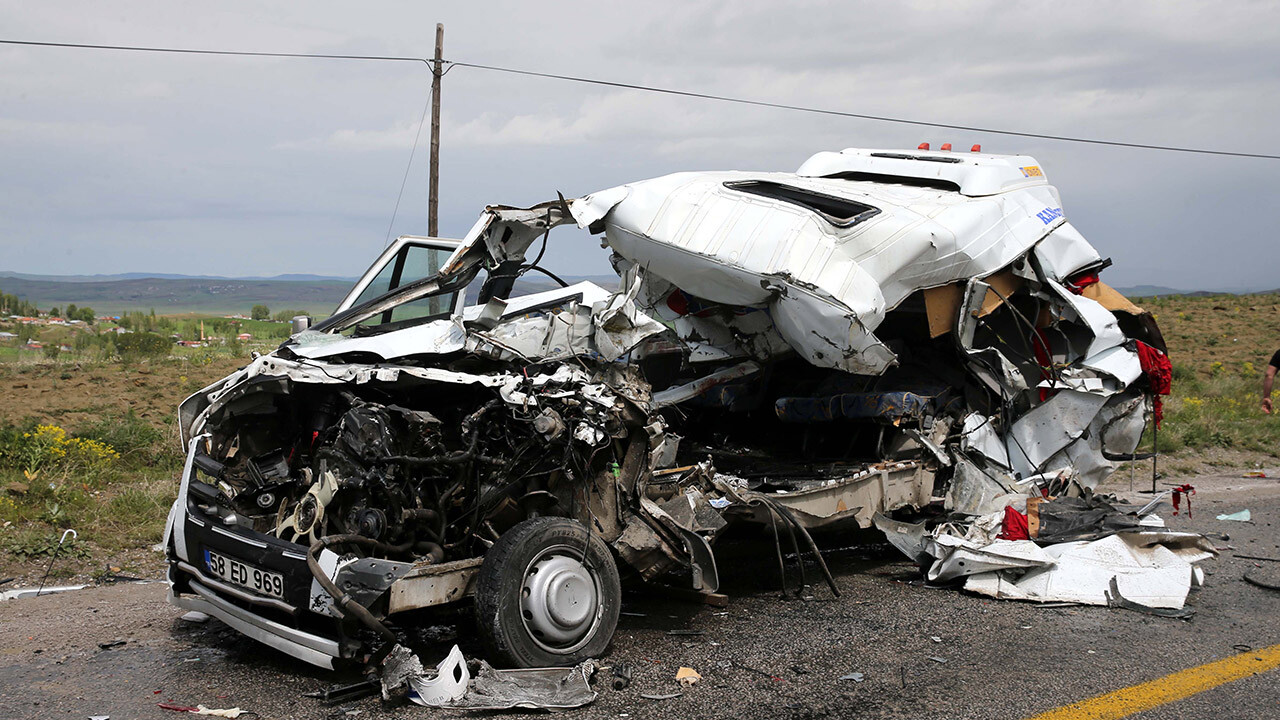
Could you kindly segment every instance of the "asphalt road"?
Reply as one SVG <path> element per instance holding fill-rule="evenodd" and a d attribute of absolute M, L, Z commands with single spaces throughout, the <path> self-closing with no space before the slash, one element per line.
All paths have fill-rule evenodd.
<path fill-rule="evenodd" d="M 614 644 L 601 664 L 631 663 L 635 679 L 623 692 L 610 689 L 607 672 L 596 677 L 600 696 L 591 706 L 568 713 L 572 718 L 807 718 L 812 717 L 1017 719 L 1200 664 L 1280 643 L 1280 592 L 1255 587 L 1240 579 L 1251 568 L 1280 579 L 1280 563 L 1240 559 L 1237 554 L 1280 557 L 1280 480 L 1241 479 L 1238 471 L 1219 476 L 1198 478 L 1193 519 L 1167 517 L 1172 527 L 1212 533 L 1223 555 L 1205 563 L 1207 586 L 1191 593 L 1192 620 L 1179 620 L 1095 607 L 1045 608 L 922 586 L 912 565 L 883 545 L 840 547 L 829 537 L 827 556 L 842 594 L 838 599 L 823 585 L 812 586 L 812 600 L 781 600 L 772 543 L 741 541 L 722 561 L 722 580 L 731 604 L 723 609 L 677 601 L 652 593 L 629 593 Z M 187 624 L 165 601 L 163 583 L 103 587 L 0 604 L 0 718 L 177 718 L 156 705 L 160 701 L 251 710 L 263 718 L 411 718 L 452 714 L 412 706 L 389 708 L 372 698 L 330 708 L 301 694 L 352 678 L 310 668 L 240 636 L 217 622 Z M 1146 720 L 1182 718 L 1255 719 L 1280 717 L 1280 670 L 1271 670 L 1132 716 Z M 468 655 L 477 652 L 464 614 L 421 632 L 424 662 L 433 663 L 456 641 Z M 704 679 L 674 700 L 648 700 L 640 695 L 679 692 L 674 676 L 681 665 L 695 668 Z M 1254 523 L 1217 521 L 1215 515 L 1248 507 Z M 861 683 L 837 679 L 850 672 L 864 673 Z M 98 645 L 124 639 L 112 650 Z M 810 582 L 820 578 L 810 565 Z"/>

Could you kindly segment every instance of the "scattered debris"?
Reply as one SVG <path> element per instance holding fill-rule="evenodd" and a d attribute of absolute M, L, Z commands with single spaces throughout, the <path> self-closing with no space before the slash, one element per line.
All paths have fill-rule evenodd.
<path fill-rule="evenodd" d="M 680 692 L 674 692 L 676 693 L 664 694 L 641 693 L 640 697 L 645 699 L 658 701 L 674 699 L 682 696 L 684 694 Z"/>
<path fill-rule="evenodd" d="M 680 667 L 677 672 L 675 678 L 678 683 L 685 687 L 689 687 L 695 684 L 703 678 L 695 669 L 687 667 Z"/>
<path fill-rule="evenodd" d="M 1246 472 L 1241 475 L 1242 478 L 1268 478 L 1267 474 L 1263 471 L 1249 471 L 1251 472 Z"/>
<path fill-rule="evenodd" d="M 197 707 L 184 705 L 168 702 L 161 702 L 156 705 L 162 709 L 178 712 L 186 712 L 191 713 L 199 711 Z"/>
<path fill-rule="evenodd" d="M 1194 610 L 1180 606 L 1176 607 L 1166 607 L 1135 602 L 1124 597 L 1118 587 L 1118 576 L 1113 576 L 1109 582 L 1107 591 L 1104 593 L 1106 601 L 1108 607 L 1128 609 L 1146 614 L 1162 617 L 1185 619 L 1194 615 Z"/>
<path fill-rule="evenodd" d="M 465 695 L 459 700 L 445 707 L 475 710 L 503 710 L 515 708 L 558 710 L 582 707 L 594 701 L 598 695 L 590 688 L 590 678 L 596 668 L 590 659 L 571 668 L 541 668 L 497 670 L 481 659 L 478 671 Z"/>
<path fill-rule="evenodd" d="M 625 661 L 620 661 L 612 667 L 612 686 L 615 691 L 620 691 L 626 689 L 631 683 L 633 672 L 632 666 Z"/>
<path fill-rule="evenodd" d="M 1192 567 L 1194 563 L 1217 555 L 1217 549 L 1201 534 L 1168 531 L 1160 517 L 1150 513 L 1151 505 L 1141 509 L 1096 497 L 1086 490 L 1075 497 L 1006 494 L 1003 507 L 981 516 L 956 516 L 927 530 L 924 523 L 908 525 L 877 514 L 875 522 L 895 546 L 924 566 L 929 582 L 940 583 L 963 580 L 963 589 L 996 598 L 1174 610 L 1182 608 L 1191 585 L 1203 583 L 1203 572 Z"/>
<path fill-rule="evenodd" d="M 984 573 L 968 577 L 964 585 L 966 590 L 1002 599 L 1069 602 L 1106 606 L 1113 604 L 1107 598 L 1112 585 L 1118 583 L 1123 595 L 1129 602 L 1147 607 L 1175 609 L 1182 608 L 1193 582 L 1198 578 L 1191 564 L 1217 554 L 1212 546 L 1198 534 L 1165 532 L 1127 532 L 1090 542 L 1063 543 L 1045 548 L 1048 563 L 1028 570 L 1016 577 L 1009 573 Z"/>
<path fill-rule="evenodd" d="M 257 714 L 242 710 L 238 707 L 225 709 L 208 708 L 203 705 L 197 705 L 196 710 L 190 711 L 194 714 L 200 715 L 234 719 L 238 718 L 243 715 L 255 715 Z"/>
<path fill-rule="evenodd" d="M 128 641 L 124 639 L 118 638 L 114 640 L 106 642 L 99 643 L 98 646 L 100 649 L 107 650 L 117 648 L 125 645 Z"/>
<path fill-rule="evenodd" d="M 1244 510 L 1229 514 L 1219 514 L 1216 519 L 1223 521 L 1228 521 L 1251 522 L 1251 514 L 1249 509 Z"/>
<path fill-rule="evenodd" d="M 316 698 L 329 705 L 352 701 L 373 695 L 378 694 L 381 684 L 378 680 L 364 680 L 357 683 L 334 685 L 315 692 L 303 693 L 304 697 Z"/>
<path fill-rule="evenodd" d="M 421 705 L 440 707 L 446 706 L 459 699 L 466 693 L 471 676 L 465 658 L 456 644 L 449 653 L 437 666 L 434 678 L 423 678 L 422 667 L 415 655 L 408 663 L 406 679 L 410 688 L 409 699 Z M 386 694 L 386 680 L 384 680 L 384 697 Z"/>
<path fill-rule="evenodd" d="M 181 620 L 189 623 L 198 624 L 203 624 L 211 617 L 205 613 L 197 611 L 191 611 L 184 614 L 180 617 Z"/>
<path fill-rule="evenodd" d="M 0 601 L 20 599 L 40 595 L 47 595 L 80 590 L 89 587 L 86 585 L 69 585 L 65 586 L 60 586 L 37 588 L 18 588 L 0 593 Z"/>
<path fill-rule="evenodd" d="M 864 674 L 860 672 L 851 672 L 838 678 L 839 680 L 844 681 L 851 680 L 858 683 L 862 683 L 864 680 Z"/>
<path fill-rule="evenodd" d="M 943 642 L 942 638 L 938 636 L 932 636 L 931 635 L 930 640 L 935 643 L 939 643 Z"/>
<path fill-rule="evenodd" d="M 1276 562 L 1280 562 L 1280 558 L 1264 556 L 1246 555 L 1245 554 L 1233 553 L 1232 557 L 1236 558 L 1260 561 Z"/>
<path fill-rule="evenodd" d="M 940 664 L 944 664 L 948 661 L 944 658 L 936 656 L 929 656 L 927 659 Z"/>
<path fill-rule="evenodd" d="M 548 668 L 497 670 L 481 659 L 474 677 L 460 649 L 455 645 L 450 652 L 437 666 L 433 676 L 428 676 L 417 657 L 406 648 L 397 645 L 383 663 L 383 698 L 390 700 L 405 696 L 414 703 L 430 707 L 475 710 L 502 710 L 516 708 L 558 710 L 584 706 L 594 701 L 597 695 L 590 687 L 590 676 L 595 672 L 595 664 L 589 660 L 571 668 Z M 408 693 L 401 694 L 406 684 Z"/>
<path fill-rule="evenodd" d="M 36 593 L 36 597 L 41 594 L 45 583 L 60 552 L 69 535 L 74 540 L 78 539 L 78 533 L 73 529 L 65 529 L 62 534 L 57 545 L 51 554 L 49 562 Z"/>
<path fill-rule="evenodd" d="M 1280 590 L 1280 581 L 1274 580 L 1265 580 L 1258 576 L 1261 574 L 1256 571 L 1245 572 L 1243 576 L 1244 581 L 1259 587 L 1274 590 Z"/>

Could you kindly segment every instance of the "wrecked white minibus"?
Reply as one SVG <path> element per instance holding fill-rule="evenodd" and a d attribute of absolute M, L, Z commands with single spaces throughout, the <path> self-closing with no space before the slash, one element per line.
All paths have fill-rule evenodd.
<path fill-rule="evenodd" d="M 1153 318 L 1097 279 L 1108 263 L 1066 220 L 1057 192 L 1033 158 L 975 153 L 851 149 L 814 155 L 794 173 L 684 172 L 527 208 L 489 207 L 461 242 L 403 236 L 377 259 L 332 316 L 184 401 L 178 413 L 187 460 L 166 532 L 172 604 L 216 616 L 246 635 L 315 665 L 378 661 L 396 643 L 406 611 L 474 601 L 478 632 L 495 661 L 518 667 L 566 666 L 605 652 L 617 622 L 623 574 L 714 592 L 719 582 L 713 543 L 726 525 L 744 520 L 783 530 L 822 560 L 809 530 L 871 525 L 873 514 L 927 508 L 977 515 L 996 497 L 1042 483 L 1069 467 L 1078 486 L 1091 488 L 1134 452 L 1152 409 L 1151 362 L 1166 349 Z M 518 297 L 512 290 L 532 273 L 560 279 L 541 265 L 555 227 L 570 222 L 597 234 L 620 279 L 616 292 L 586 282 Z M 467 286 L 480 287 L 476 303 L 464 303 Z"/>

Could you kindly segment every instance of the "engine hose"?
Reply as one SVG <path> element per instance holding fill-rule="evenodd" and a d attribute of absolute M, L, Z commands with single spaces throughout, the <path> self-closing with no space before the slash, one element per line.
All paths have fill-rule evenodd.
<path fill-rule="evenodd" d="M 416 554 L 429 560 L 431 564 L 437 564 L 443 561 L 445 551 L 438 543 L 427 541 L 418 541 L 413 547 Z"/>
<path fill-rule="evenodd" d="M 785 601 L 788 597 L 785 566 L 782 553 L 780 536 L 778 532 L 778 514 L 771 505 L 765 504 L 765 506 L 769 511 L 770 522 L 772 527 L 780 574 L 782 589 L 782 596 Z"/>
<path fill-rule="evenodd" d="M 389 642 L 394 643 L 398 641 L 396 635 L 380 621 L 367 609 L 337 587 L 320 566 L 317 557 L 320 551 L 334 545 L 357 545 L 385 552 L 396 552 L 397 548 L 360 535 L 348 534 L 322 537 L 309 548 L 307 555 L 307 565 L 319 585 L 333 598 L 335 603 L 344 611 L 348 612 L 369 628 L 373 630 Z"/>
<path fill-rule="evenodd" d="M 826 580 L 834 595 L 839 597 L 840 593 L 832 575 L 819 549 L 809 533 L 799 522 L 791 511 L 781 504 L 771 500 L 770 504 L 778 511 L 780 515 L 798 530 L 809 546 Z"/>
<path fill-rule="evenodd" d="M 403 510 L 402 517 L 404 522 L 417 521 L 429 522 L 432 526 L 426 532 L 438 541 L 443 537 L 444 527 L 444 520 L 442 515 L 436 510 L 425 508 L 412 508 Z"/>
<path fill-rule="evenodd" d="M 807 575 L 805 569 L 805 564 L 802 559 L 799 545 L 797 539 L 797 534 L 794 526 L 788 523 L 787 527 L 789 534 L 793 551 L 797 558 L 797 563 L 800 575 L 801 591 L 803 594 L 803 588 L 808 586 Z"/>
<path fill-rule="evenodd" d="M 470 450 L 431 456 L 391 455 L 377 458 L 372 461 L 378 464 L 389 464 L 402 463 L 410 465 L 432 466 L 453 466 L 462 465 L 472 461 L 492 465 L 503 465 L 508 464 L 506 460 L 476 453 Z"/>

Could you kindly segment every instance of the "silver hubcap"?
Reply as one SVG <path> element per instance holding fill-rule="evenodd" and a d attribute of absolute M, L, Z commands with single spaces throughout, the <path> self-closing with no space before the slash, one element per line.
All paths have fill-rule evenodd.
<path fill-rule="evenodd" d="M 526 570 L 522 584 L 520 605 L 524 625 L 535 641 L 546 650 L 558 653 L 570 653 L 582 647 L 592 636 L 600 616 L 599 587 L 596 578 L 579 560 L 563 553 L 573 549 L 556 547 L 545 550 L 530 563 Z"/>

